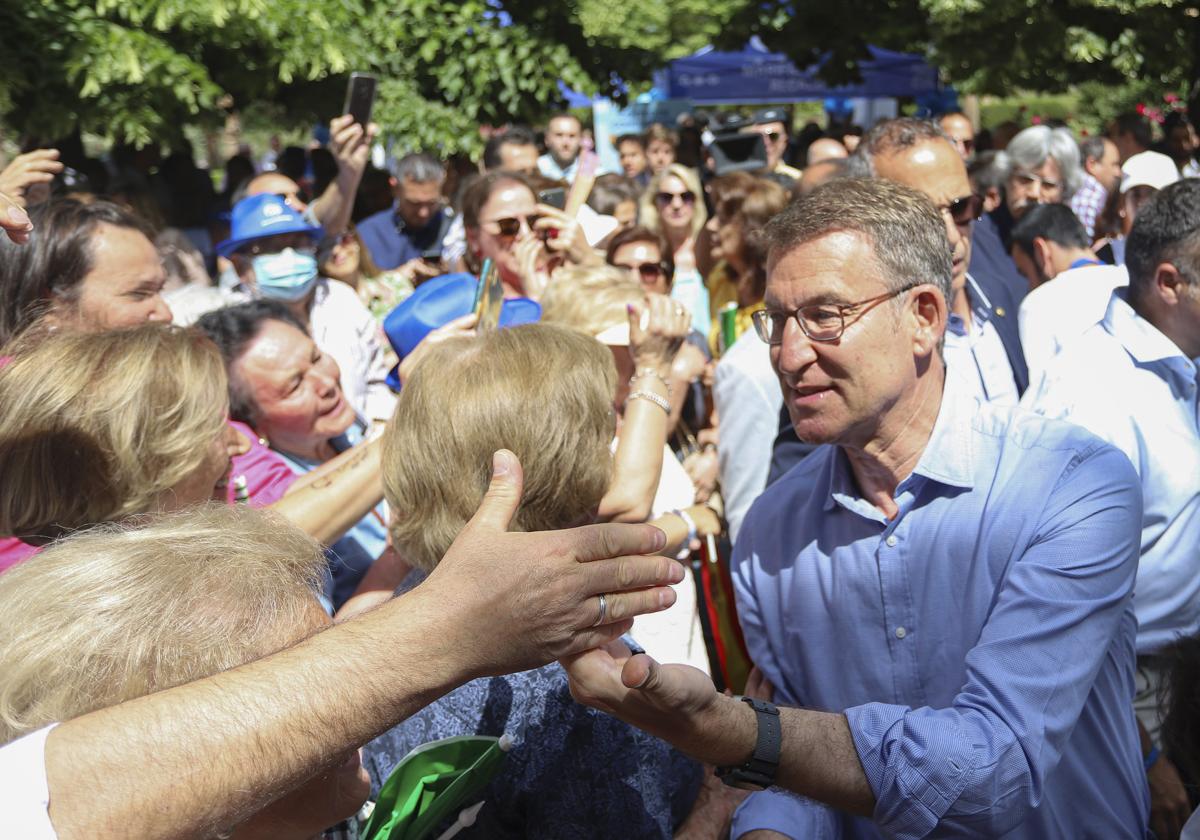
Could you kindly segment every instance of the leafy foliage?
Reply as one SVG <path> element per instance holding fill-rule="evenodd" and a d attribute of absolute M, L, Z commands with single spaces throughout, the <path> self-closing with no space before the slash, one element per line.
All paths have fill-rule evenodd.
<path fill-rule="evenodd" d="M 1051 90 L 1086 81 L 1109 86 L 1135 84 L 1179 91 L 1190 81 L 1200 18 L 1194 0 L 854 0 L 826 4 L 785 0 L 376 0 L 5 0 L 0 5 L 0 46 L 7 68 L 0 78 L 0 113 L 8 126 L 27 136 L 52 139 L 79 129 L 137 143 L 178 138 L 184 126 L 218 125 L 226 110 L 263 102 L 277 104 L 293 126 L 328 119 L 338 108 L 349 70 L 373 71 L 382 79 L 375 113 L 387 136 L 404 146 L 473 152 L 481 145 L 478 125 L 542 119 L 559 101 L 558 80 L 578 90 L 622 97 L 667 61 L 710 43 L 739 49 L 753 33 L 805 66 L 825 55 L 825 75 L 833 82 L 852 78 L 868 44 L 927 53 L 961 90 L 1004 94 L 1016 89 Z"/>

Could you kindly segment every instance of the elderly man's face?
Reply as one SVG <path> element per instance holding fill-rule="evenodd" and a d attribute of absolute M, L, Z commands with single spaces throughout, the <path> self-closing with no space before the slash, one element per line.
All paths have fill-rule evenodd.
<path fill-rule="evenodd" d="M 407 178 L 402 180 L 397 190 L 398 210 L 400 216 L 408 227 L 418 229 L 425 227 L 442 206 L 441 181 L 418 182 Z"/>
<path fill-rule="evenodd" d="M 546 146 L 554 159 L 560 163 L 568 163 L 576 158 L 581 148 L 582 136 L 580 123 L 574 117 L 556 117 L 550 121 L 545 136 Z"/>
<path fill-rule="evenodd" d="M 788 319 L 781 344 L 770 347 L 771 361 L 781 383 L 785 404 L 800 440 L 812 443 L 835 443 L 860 447 L 872 440 L 883 416 L 914 384 L 917 374 L 913 359 L 913 332 L 908 318 L 900 316 L 894 303 L 886 299 L 845 312 L 843 336 L 834 342 L 811 341 L 793 317 Z M 868 239 L 858 232 L 834 232 L 790 249 L 769 262 L 765 305 L 768 310 L 789 312 L 814 303 L 834 305 L 856 303 L 887 294 L 889 289 Z"/>
<path fill-rule="evenodd" d="M 1041 165 L 1031 170 L 1015 168 L 1007 179 L 1005 198 L 1008 209 L 1014 219 L 1019 219 L 1028 208 L 1036 204 L 1062 203 L 1064 194 L 1064 188 L 1062 172 L 1056 160 L 1048 156 Z"/>
<path fill-rule="evenodd" d="M 956 222 L 951 207 L 973 195 L 965 166 L 957 152 L 951 145 L 940 139 L 923 142 L 891 155 L 876 156 L 874 164 L 878 176 L 913 188 L 929 197 L 942 213 L 952 253 L 953 287 L 955 291 L 964 288 L 971 255 L 972 219 Z"/>

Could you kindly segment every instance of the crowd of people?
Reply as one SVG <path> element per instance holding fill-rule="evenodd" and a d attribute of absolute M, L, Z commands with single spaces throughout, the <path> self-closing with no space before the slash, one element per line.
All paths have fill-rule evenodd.
<path fill-rule="evenodd" d="M 22 837 L 359 837 L 388 776 L 416 748 L 457 735 L 505 736 L 506 758 L 466 820 L 429 836 L 643 838 L 1200 837 L 1192 812 L 1200 778 L 1200 176 L 1196 132 L 1181 112 L 1156 137 L 1140 115 L 1118 116 L 1100 137 L 1049 124 L 979 133 L 963 113 L 794 131 L 784 108 L 702 115 L 613 138 L 620 169 L 605 173 L 577 116 L 557 113 L 540 132 L 516 124 L 491 133 L 478 163 L 412 150 L 375 169 L 376 127 L 337 116 L 323 145 L 228 159 L 221 190 L 186 150 L 118 149 L 102 162 L 69 147 L 29 149 L 0 172 L 0 600 L 10 616 L 0 629 L 0 825 Z M 718 627 L 709 565 L 722 566 L 737 604 L 733 633 Z M 743 680 L 726 667 L 734 647 L 754 666 Z M 486 306 L 493 274 L 504 301 Z"/>

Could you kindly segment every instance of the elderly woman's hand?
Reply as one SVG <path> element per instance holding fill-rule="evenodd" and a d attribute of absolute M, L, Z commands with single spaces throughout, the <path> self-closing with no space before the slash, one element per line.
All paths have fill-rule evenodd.
<path fill-rule="evenodd" d="M 642 303 L 629 306 L 630 330 L 630 353 L 639 371 L 644 368 L 652 368 L 665 380 L 670 374 L 672 364 L 690 328 L 691 316 L 685 306 L 663 295 L 649 294 Z"/>
<path fill-rule="evenodd" d="M 579 264 L 600 263 L 600 259 L 588 241 L 582 226 L 576 218 L 570 217 L 563 211 L 545 204 L 539 204 L 537 209 L 541 217 L 534 225 L 534 232 L 545 236 L 546 247 L 553 253 L 562 254 L 572 262 Z"/>
<path fill-rule="evenodd" d="M 427 334 L 417 345 L 400 363 L 397 373 L 402 386 L 405 384 L 427 349 L 431 346 L 451 338 L 466 335 L 474 335 L 478 317 L 474 312 L 451 321 Z"/>

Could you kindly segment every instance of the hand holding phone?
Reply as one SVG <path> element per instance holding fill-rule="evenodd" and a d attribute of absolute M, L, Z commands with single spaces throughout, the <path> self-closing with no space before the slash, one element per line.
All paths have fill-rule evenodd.
<path fill-rule="evenodd" d="M 343 112 L 352 116 L 356 122 L 366 128 L 370 122 L 376 90 L 376 78 L 368 74 L 355 72 L 350 75 L 348 83 Z"/>

